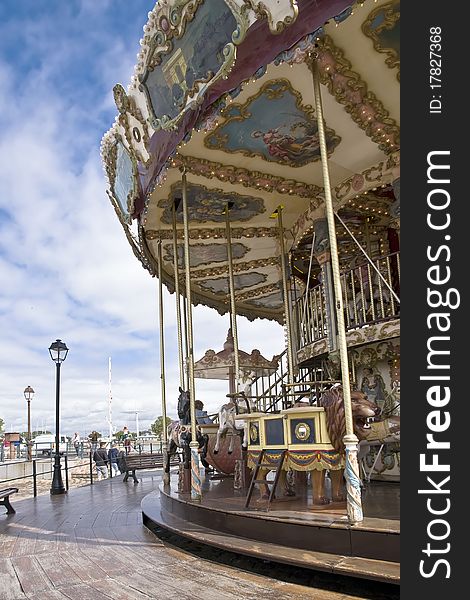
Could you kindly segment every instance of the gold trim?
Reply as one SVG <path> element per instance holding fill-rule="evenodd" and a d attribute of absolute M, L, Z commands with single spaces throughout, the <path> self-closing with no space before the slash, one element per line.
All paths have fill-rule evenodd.
<path fill-rule="evenodd" d="M 364 34 L 372 40 L 376 51 L 387 55 L 385 62 L 388 67 L 393 69 L 397 66 L 398 71 L 396 76 L 398 81 L 400 81 L 400 57 L 395 49 L 387 47 L 382 47 L 378 36 L 382 31 L 387 29 L 391 30 L 400 19 L 400 0 L 392 0 L 392 2 L 383 5 L 373 10 L 362 25 L 362 30 Z M 380 26 L 373 30 L 371 28 L 373 21 L 380 13 L 384 13 L 384 21 Z"/>
<path fill-rule="evenodd" d="M 271 258 L 257 259 L 245 262 L 234 262 L 233 267 L 234 273 L 238 274 L 251 271 L 253 269 L 273 266 L 277 266 L 279 263 L 279 258 L 275 257 L 269 257 Z M 192 278 L 195 280 L 215 276 L 222 276 L 228 273 L 228 268 L 227 264 L 222 266 L 203 269 L 192 269 Z"/>
<path fill-rule="evenodd" d="M 321 83 L 327 87 L 330 93 L 339 103 L 343 105 L 353 120 L 379 147 L 384 153 L 389 154 L 396 151 L 400 144 L 400 130 L 398 125 L 374 93 L 368 90 L 367 85 L 361 78 L 359 74 L 352 70 L 351 64 L 345 57 L 344 51 L 337 47 L 330 36 L 326 35 L 317 41 L 318 47 L 318 57 L 317 62 L 319 69 Z M 312 71 L 312 60 L 307 64 Z M 339 78 L 334 76 L 339 74 L 343 77 Z"/>
<path fill-rule="evenodd" d="M 158 24 L 149 42 L 146 59 L 139 77 L 139 90 L 144 93 L 149 114 L 149 122 L 155 130 L 161 129 L 168 130 L 175 129 L 186 112 L 200 104 L 208 86 L 213 84 L 221 78 L 227 79 L 236 61 L 236 48 L 244 39 L 249 26 L 247 11 L 245 6 L 240 7 L 231 0 L 224 0 L 224 3 L 231 12 L 237 25 L 231 36 L 231 40 L 224 47 L 222 51 L 224 59 L 217 73 L 195 80 L 192 89 L 184 91 L 184 106 L 178 114 L 172 118 L 167 115 L 156 115 L 146 83 L 149 74 L 156 68 L 160 68 L 163 57 L 173 52 L 173 40 L 182 38 L 185 34 L 187 25 L 193 20 L 204 0 L 177 0 L 171 5 L 160 3 L 156 12 L 152 14 L 152 20 Z M 188 98 L 192 100 L 188 104 Z"/>
<path fill-rule="evenodd" d="M 108 142 L 102 153 L 110 188 L 108 192 L 109 197 L 113 199 L 113 205 L 117 211 L 121 221 L 128 226 L 132 221 L 132 216 L 134 212 L 135 202 L 139 195 L 137 162 L 133 150 L 127 148 L 124 143 L 122 137 L 119 133 L 115 133 L 113 140 Z M 127 154 L 131 162 L 132 168 L 132 174 L 133 186 L 127 195 L 126 204 L 128 216 L 124 215 L 120 202 L 116 194 L 115 188 L 115 184 L 117 176 L 117 151 L 119 143 Z"/>
<path fill-rule="evenodd" d="M 283 4 L 285 4 L 286 8 L 290 8 L 290 13 L 285 13 L 283 20 L 274 21 L 273 14 L 270 8 L 268 8 L 262 0 L 244 0 L 246 5 L 247 3 L 259 18 L 267 18 L 269 24 L 269 28 L 272 34 L 277 35 L 281 33 L 289 26 L 295 22 L 298 16 L 298 8 L 296 0 L 284 0 Z"/>
<path fill-rule="evenodd" d="M 232 234 L 232 238 L 240 239 L 244 238 L 263 237 L 278 237 L 278 232 L 277 227 L 260 227 L 242 228 L 240 227 L 231 229 Z M 225 239 L 225 228 L 205 228 L 201 229 L 190 229 L 190 239 Z M 151 229 L 145 231 L 145 237 L 149 240 L 161 239 L 164 240 L 173 238 L 171 230 L 165 229 L 160 231 Z M 178 239 L 184 239 L 183 230 L 178 230 L 177 235 Z"/>
<path fill-rule="evenodd" d="M 147 121 L 143 116 L 141 111 L 137 106 L 134 97 L 128 95 L 121 84 L 116 84 L 113 88 L 113 92 L 115 103 L 119 113 L 118 122 L 124 129 L 125 137 L 129 147 L 133 149 L 140 161 L 144 166 L 148 167 L 151 161 L 149 146 L 150 139 Z M 131 125 L 129 116 L 133 117 L 140 125 L 141 129 L 134 126 L 131 133 Z M 146 160 L 138 147 L 134 145 L 142 143 L 148 156 Z M 134 132 L 138 131 L 138 135 Z"/>
<path fill-rule="evenodd" d="M 296 425 L 294 432 L 296 439 L 303 441 L 309 438 L 311 431 L 311 430 L 310 426 L 306 423 L 305 422 L 301 422 Z M 300 428 L 305 428 L 305 430 L 303 434 L 300 433 Z"/>
<path fill-rule="evenodd" d="M 269 192 L 274 192 L 279 194 L 294 195 L 305 198 L 310 198 L 322 194 L 323 190 L 319 186 L 256 171 L 245 169 L 241 167 L 220 163 L 200 158 L 178 154 L 171 159 L 171 167 L 178 168 L 182 166 L 186 167 L 189 173 L 202 176 L 208 179 L 216 178 L 223 182 L 228 182 L 233 184 L 237 184 Z"/>

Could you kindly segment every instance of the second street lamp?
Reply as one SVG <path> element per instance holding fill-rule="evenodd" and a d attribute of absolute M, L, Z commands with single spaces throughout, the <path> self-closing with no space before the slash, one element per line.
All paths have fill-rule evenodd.
<path fill-rule="evenodd" d="M 28 425 L 27 448 L 27 459 L 30 460 L 32 459 L 31 435 L 31 421 L 30 402 L 35 394 L 34 390 L 31 386 L 27 386 L 24 391 L 24 396 L 27 402 L 27 414 L 28 418 L 27 421 Z"/>
<path fill-rule="evenodd" d="M 64 494 L 66 491 L 63 482 L 61 472 L 59 434 L 59 413 L 60 383 L 60 368 L 68 353 L 68 348 L 59 338 L 49 346 L 50 357 L 56 364 L 56 420 L 55 443 L 55 453 L 53 474 L 53 478 L 50 493 L 54 495 L 59 494 Z"/>

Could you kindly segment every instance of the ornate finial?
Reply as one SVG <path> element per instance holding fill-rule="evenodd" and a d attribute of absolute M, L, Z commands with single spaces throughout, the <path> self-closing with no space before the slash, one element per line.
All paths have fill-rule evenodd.
<path fill-rule="evenodd" d="M 233 350 L 234 348 L 234 339 L 233 337 L 231 328 L 229 328 L 226 340 L 224 344 L 224 350 Z"/>
<path fill-rule="evenodd" d="M 118 110 L 120 114 L 126 113 L 129 108 L 129 99 L 127 96 L 126 92 L 121 84 L 116 84 L 113 88 L 114 101 Z"/>

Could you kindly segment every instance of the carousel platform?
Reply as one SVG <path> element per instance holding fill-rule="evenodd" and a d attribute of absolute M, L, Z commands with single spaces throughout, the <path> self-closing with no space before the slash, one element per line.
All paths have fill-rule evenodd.
<path fill-rule="evenodd" d="M 309 496 L 280 498 L 273 501 L 268 512 L 264 500 L 254 501 L 249 509 L 244 509 L 245 493 L 233 492 L 233 479 L 213 481 L 206 478 L 203 488 L 203 500 L 198 503 L 191 502 L 189 494 L 177 493 L 177 478 L 173 475 L 170 487 L 160 484 L 160 489 L 145 496 L 141 504 L 144 524 L 152 531 L 162 528 L 197 542 L 237 553 L 309 569 L 391 583 L 399 584 L 399 550 L 400 536 L 399 513 L 399 486 L 392 483 L 370 483 L 364 491 L 364 522 L 353 526 L 348 523 L 345 503 L 330 504 L 323 508 L 313 507 Z"/>

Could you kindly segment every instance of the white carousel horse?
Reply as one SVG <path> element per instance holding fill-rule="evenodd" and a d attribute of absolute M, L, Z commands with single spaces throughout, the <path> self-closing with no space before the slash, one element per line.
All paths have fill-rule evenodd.
<path fill-rule="evenodd" d="M 228 394 L 227 396 L 231 398 L 231 402 L 223 405 L 219 410 L 219 427 L 217 433 L 216 443 L 213 451 L 215 455 L 219 452 L 221 437 L 225 435 L 229 432 L 231 433 L 230 443 L 227 451 L 230 455 L 233 451 L 234 436 L 242 434 L 242 448 L 247 450 L 248 442 L 248 421 L 235 418 L 240 414 L 246 414 L 256 411 L 256 401 L 251 397 L 251 380 L 247 376 L 248 382 L 245 386 L 244 390 L 236 394 Z M 240 399 L 244 400 L 245 406 L 239 404 Z"/>

